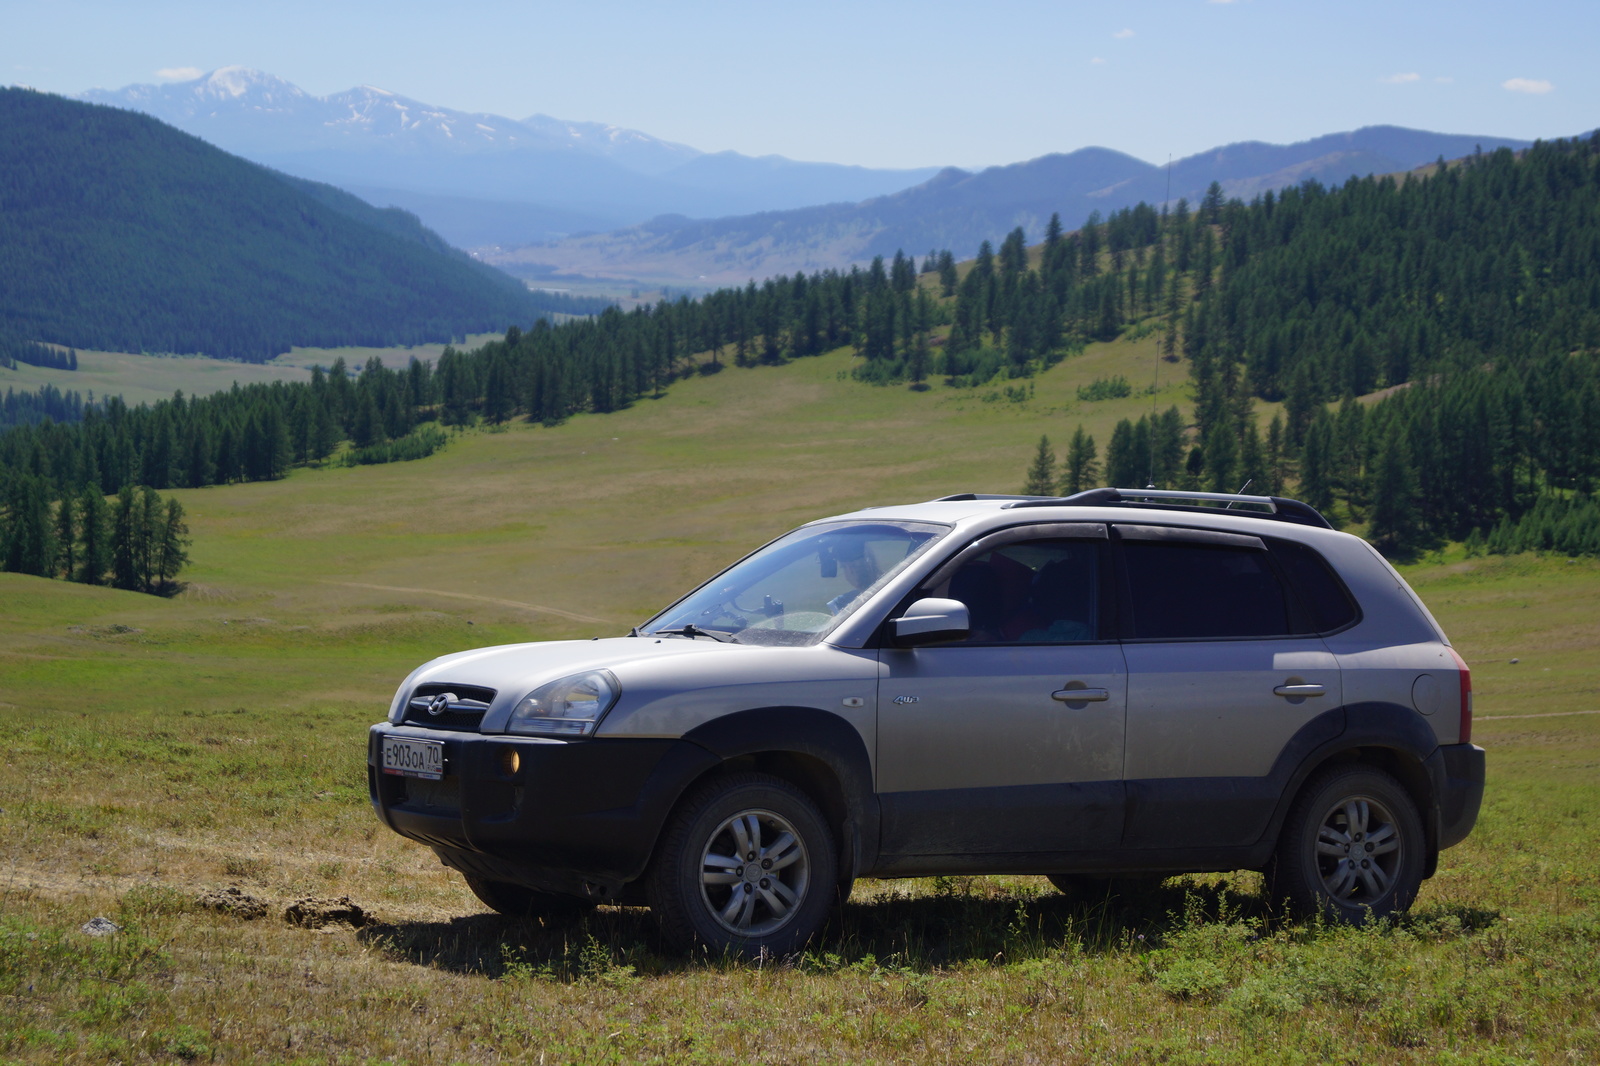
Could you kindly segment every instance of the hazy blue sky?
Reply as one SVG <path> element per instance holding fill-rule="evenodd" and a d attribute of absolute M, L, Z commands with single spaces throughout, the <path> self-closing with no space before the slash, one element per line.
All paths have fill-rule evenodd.
<path fill-rule="evenodd" d="M 612 122 L 701 148 L 883 166 L 1005 163 L 1096 143 L 1156 162 L 1238 140 L 1290 141 L 1381 122 L 1450 132 L 1529 138 L 1571 135 L 1600 125 L 1600 4 L 1590 0 L 1474 0 L 1295 2 L 1284 0 L 983 0 L 633 3 L 623 0 L 421 3 L 410 0 L 276 0 L 272 3 L 166 0 L 0 0 L 0 81 L 64 93 L 170 79 L 235 63 L 268 71 L 320 96 L 364 83 L 455 109 Z"/>

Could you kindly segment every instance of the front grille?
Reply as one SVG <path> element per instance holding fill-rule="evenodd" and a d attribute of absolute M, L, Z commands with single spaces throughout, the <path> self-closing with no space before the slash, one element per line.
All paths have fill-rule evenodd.
<path fill-rule="evenodd" d="M 495 690 L 474 686 L 431 683 L 418 686 L 408 699 L 402 721 L 407 724 L 429 728 L 477 732 L 481 719 L 496 695 Z M 430 710 L 440 696 L 449 697 L 446 706 L 436 714 Z"/>

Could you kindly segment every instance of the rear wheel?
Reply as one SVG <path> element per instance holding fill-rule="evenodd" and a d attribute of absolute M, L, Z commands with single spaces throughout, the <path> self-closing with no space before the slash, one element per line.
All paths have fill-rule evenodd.
<path fill-rule="evenodd" d="M 680 950 L 701 944 L 715 953 L 730 952 L 752 958 L 765 952 L 782 956 L 799 949 L 817 932 L 837 896 L 839 884 L 834 836 L 813 801 L 790 783 L 770 775 L 747 773 L 715 779 L 691 794 L 669 820 L 647 881 L 650 901 L 665 939 Z"/>
<path fill-rule="evenodd" d="M 1311 779 L 1290 810 L 1267 880 L 1274 902 L 1286 900 L 1299 914 L 1321 913 L 1337 921 L 1358 925 L 1370 915 L 1382 917 L 1407 910 L 1420 888 L 1426 845 L 1422 823 L 1414 801 L 1394 777 L 1377 769 L 1361 766 L 1335 767 Z"/>
<path fill-rule="evenodd" d="M 470 875 L 464 875 L 468 887 L 482 903 L 505 916 L 515 918 L 572 916 L 592 908 L 593 904 L 583 899 L 535 890 L 517 884 L 489 880 Z"/>

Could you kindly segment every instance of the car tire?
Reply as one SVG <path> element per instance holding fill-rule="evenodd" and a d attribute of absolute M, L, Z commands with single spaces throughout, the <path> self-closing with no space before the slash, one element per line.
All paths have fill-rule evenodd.
<path fill-rule="evenodd" d="M 1393 776 L 1368 766 L 1335 766 L 1314 776 L 1303 788 L 1290 809 L 1275 856 L 1265 874 L 1272 904 L 1286 903 L 1298 916 L 1320 915 L 1349 925 L 1404 912 L 1413 903 L 1423 878 L 1426 844 L 1422 821 L 1413 799 Z"/>
<path fill-rule="evenodd" d="M 821 927 L 836 900 L 839 881 L 834 836 L 821 812 L 807 795 L 783 779 L 759 773 L 743 773 L 716 778 L 693 791 L 670 817 L 646 880 L 649 899 L 665 942 L 677 950 L 702 948 L 714 954 L 783 956 L 801 949 Z"/>
<path fill-rule="evenodd" d="M 464 875 L 468 887 L 481 902 L 498 913 L 513 918 L 559 917 L 576 915 L 592 908 L 592 902 L 574 897 L 539 891 L 516 884 L 485 879 L 470 875 Z"/>

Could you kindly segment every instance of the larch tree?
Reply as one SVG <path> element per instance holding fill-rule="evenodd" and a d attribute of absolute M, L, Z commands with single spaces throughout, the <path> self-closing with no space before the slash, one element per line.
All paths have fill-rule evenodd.
<path fill-rule="evenodd" d="M 1026 480 L 1022 490 L 1023 495 L 1044 496 L 1054 495 L 1056 458 L 1047 436 L 1041 435 L 1033 462 L 1028 471 Z"/>

